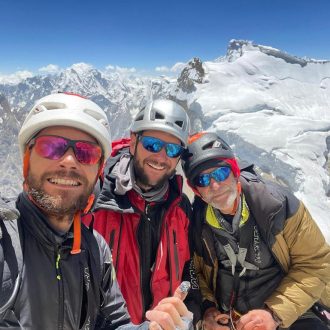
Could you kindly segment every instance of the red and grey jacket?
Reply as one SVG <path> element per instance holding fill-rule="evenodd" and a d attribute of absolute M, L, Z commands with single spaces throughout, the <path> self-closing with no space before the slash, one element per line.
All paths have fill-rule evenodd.
<path fill-rule="evenodd" d="M 182 280 L 191 280 L 193 289 L 199 290 L 197 283 L 193 277 L 192 265 L 188 237 L 189 217 L 191 213 L 191 206 L 186 196 L 182 194 L 182 177 L 177 175 L 170 179 L 169 190 L 166 195 L 165 201 L 158 203 L 147 203 L 135 190 L 131 190 L 124 195 L 118 195 L 114 194 L 115 179 L 111 174 L 112 168 L 119 160 L 123 153 L 128 153 L 128 148 L 122 148 L 116 156 L 109 158 L 104 173 L 104 181 L 95 206 L 93 215 L 83 220 L 86 224 L 90 223 L 92 216 L 94 229 L 102 235 L 108 243 L 112 251 L 113 261 L 121 290 L 126 302 L 133 323 L 141 323 L 144 319 L 146 309 L 150 309 L 157 305 L 160 300 L 173 294 L 175 290 Z M 158 242 L 151 242 L 147 238 L 143 243 L 143 248 L 139 241 L 138 234 L 139 227 L 143 221 L 156 221 L 159 225 Z M 144 266 L 142 248 L 147 251 L 154 248 L 155 261 L 151 270 Z M 151 295 L 150 305 L 145 303 L 145 293 L 148 289 Z M 148 282 L 143 281 L 143 277 L 149 272 Z M 193 302 L 194 307 L 190 308 L 188 303 L 188 309 L 194 309 L 197 304 Z M 147 289 L 146 285 L 151 285 Z"/>

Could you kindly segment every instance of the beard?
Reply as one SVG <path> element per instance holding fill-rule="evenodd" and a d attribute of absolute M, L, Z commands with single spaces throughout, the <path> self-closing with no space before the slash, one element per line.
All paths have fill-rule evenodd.
<path fill-rule="evenodd" d="M 162 187 L 175 173 L 175 168 L 171 171 L 169 171 L 162 176 L 156 183 L 153 179 L 152 181 L 143 169 L 143 164 L 140 164 L 140 163 L 137 157 L 133 157 L 133 163 L 135 175 L 137 183 L 143 187 L 145 189 L 157 189 Z M 163 166 L 169 170 L 169 166 L 166 164 L 160 163 L 159 165 Z"/>
<path fill-rule="evenodd" d="M 229 187 L 229 190 L 227 198 L 224 201 L 220 202 L 216 200 L 216 197 L 213 191 L 208 192 L 204 197 L 203 195 L 203 200 L 208 204 L 209 204 L 213 207 L 220 210 L 222 214 L 228 214 L 233 210 L 235 201 L 238 197 L 238 193 L 236 185 L 235 186 Z"/>
<path fill-rule="evenodd" d="M 44 173 L 39 179 L 30 172 L 26 180 L 28 187 L 28 193 L 36 204 L 47 214 L 57 216 L 73 215 L 77 211 L 82 210 L 86 207 L 89 197 L 92 193 L 94 188 L 94 184 L 89 184 L 86 178 L 79 175 L 73 171 L 70 172 L 62 170 L 62 171 Z M 52 194 L 47 193 L 43 188 L 43 183 L 50 177 L 65 177 L 69 179 L 77 180 L 85 186 L 84 192 L 78 195 L 68 191 L 62 191 Z"/>

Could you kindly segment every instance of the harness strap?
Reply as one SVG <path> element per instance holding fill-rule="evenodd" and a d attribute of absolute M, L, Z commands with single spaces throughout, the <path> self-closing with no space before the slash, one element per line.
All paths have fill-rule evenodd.
<path fill-rule="evenodd" d="M 1 241 L 1 247 L 3 251 L 0 262 L 2 265 L 6 260 L 11 275 L 14 282 L 12 292 L 7 300 L 0 308 L 0 315 L 5 312 L 14 305 L 20 286 L 21 282 L 23 266 L 23 255 L 22 250 L 17 219 L 8 221 L 0 221 L 1 230 L 2 234 Z M 1 281 L 3 284 L 3 279 L 1 276 Z"/>

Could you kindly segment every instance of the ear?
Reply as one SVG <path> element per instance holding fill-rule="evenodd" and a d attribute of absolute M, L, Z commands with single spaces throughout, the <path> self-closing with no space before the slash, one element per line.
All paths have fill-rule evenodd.
<path fill-rule="evenodd" d="M 131 155 L 133 155 L 134 156 L 136 148 L 137 136 L 137 134 L 132 132 L 131 131 L 130 138 L 131 139 L 130 142 L 129 147 Z"/>
<path fill-rule="evenodd" d="M 241 183 L 239 180 L 237 183 L 237 190 L 239 195 L 240 195 L 242 191 Z"/>

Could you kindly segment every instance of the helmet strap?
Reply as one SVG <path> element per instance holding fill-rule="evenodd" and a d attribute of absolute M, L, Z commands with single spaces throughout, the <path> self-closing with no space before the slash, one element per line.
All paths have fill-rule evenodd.
<path fill-rule="evenodd" d="M 25 182 L 28 175 L 29 168 L 30 154 L 30 147 L 27 146 L 25 149 L 23 160 L 23 174 L 24 182 Z"/>
<path fill-rule="evenodd" d="M 70 253 L 73 254 L 79 254 L 81 251 L 81 212 L 79 211 L 77 211 L 74 216 L 73 225 L 73 232 L 74 236 L 73 241 L 73 245 Z"/>
<path fill-rule="evenodd" d="M 134 133 L 136 138 L 135 140 L 134 153 L 134 158 L 136 154 L 137 153 L 137 149 L 139 141 L 141 135 L 138 133 Z"/>

